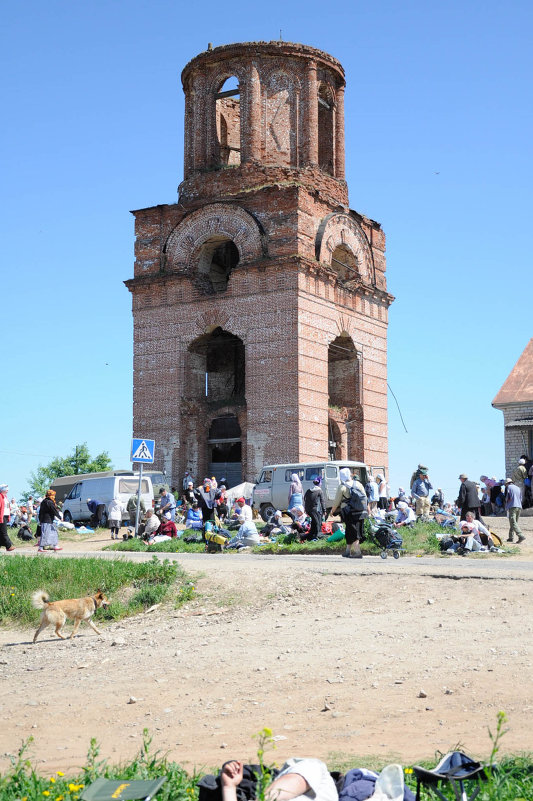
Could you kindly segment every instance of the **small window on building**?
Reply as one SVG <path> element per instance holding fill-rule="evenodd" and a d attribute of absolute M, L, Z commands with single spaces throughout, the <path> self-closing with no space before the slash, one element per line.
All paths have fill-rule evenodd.
<path fill-rule="evenodd" d="M 320 168 L 330 174 L 334 175 L 334 147 L 333 143 L 334 135 L 334 109 L 333 96 L 330 87 L 325 83 L 320 83 L 318 93 L 318 159 Z"/>
<path fill-rule="evenodd" d="M 331 267 L 336 271 L 339 281 L 346 282 L 359 278 L 359 272 L 356 258 L 350 249 L 345 245 L 339 245 L 333 252 L 331 260 Z"/>
<path fill-rule="evenodd" d="M 204 290 L 208 293 L 215 293 L 224 292 L 227 288 L 231 272 L 237 266 L 240 256 L 236 245 L 229 239 L 223 236 L 213 236 L 205 242 L 200 253 L 198 268 L 198 278 Z"/>
<path fill-rule="evenodd" d="M 216 125 L 218 144 L 218 161 L 221 166 L 238 166 L 241 162 L 241 152 L 240 95 L 239 85 L 236 76 L 227 79 L 216 95 Z"/>

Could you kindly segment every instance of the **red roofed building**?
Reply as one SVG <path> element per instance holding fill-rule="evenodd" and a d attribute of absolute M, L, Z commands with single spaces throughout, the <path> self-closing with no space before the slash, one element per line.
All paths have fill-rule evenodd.
<path fill-rule="evenodd" d="M 526 347 L 500 390 L 492 402 L 492 406 L 503 411 L 504 417 L 506 475 L 510 475 L 516 467 L 521 454 L 527 454 L 531 459 L 533 455 L 533 337 Z"/>

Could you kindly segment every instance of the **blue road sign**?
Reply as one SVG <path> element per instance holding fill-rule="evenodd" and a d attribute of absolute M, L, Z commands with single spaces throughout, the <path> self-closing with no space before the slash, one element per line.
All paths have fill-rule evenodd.
<path fill-rule="evenodd" d="M 138 438 L 132 438 L 131 460 L 132 462 L 145 463 L 153 463 L 154 461 L 155 441 L 150 439 Z"/>

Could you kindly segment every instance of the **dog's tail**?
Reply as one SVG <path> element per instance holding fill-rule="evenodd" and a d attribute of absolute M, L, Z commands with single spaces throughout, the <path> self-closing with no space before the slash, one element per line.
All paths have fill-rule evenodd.
<path fill-rule="evenodd" d="M 32 604 L 34 608 L 41 609 L 45 608 L 49 601 L 49 597 L 47 593 L 42 590 L 38 590 L 32 594 Z"/>

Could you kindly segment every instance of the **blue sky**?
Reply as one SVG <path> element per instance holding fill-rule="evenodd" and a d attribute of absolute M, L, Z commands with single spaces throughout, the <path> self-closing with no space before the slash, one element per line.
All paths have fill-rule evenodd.
<path fill-rule="evenodd" d="M 490 403 L 531 336 L 532 107 L 531 96 L 533 6 L 528 2 L 349 2 L 338 6 L 315 2 L 202 2 L 93 0 L 89 3 L 25 1 L 4 7 L 0 54 L 4 86 L 2 139 L 2 317 L 5 342 L 0 477 L 18 497 L 34 467 L 86 440 L 92 453 L 108 450 L 116 468 L 128 466 L 131 433 L 132 329 L 130 295 L 121 282 L 133 275 L 133 220 L 128 210 L 176 201 L 183 164 L 183 97 L 179 75 L 186 62 L 208 45 L 279 38 L 320 47 L 339 59 L 346 69 L 346 157 L 351 207 L 381 222 L 387 235 L 388 284 L 397 299 L 391 308 L 389 334 L 389 382 L 399 402 L 409 433 L 404 432 L 393 398 L 389 398 L 390 476 L 393 488 L 408 481 L 413 465 L 425 461 L 436 484 L 455 497 L 460 472 L 503 476 L 503 422 Z"/>

